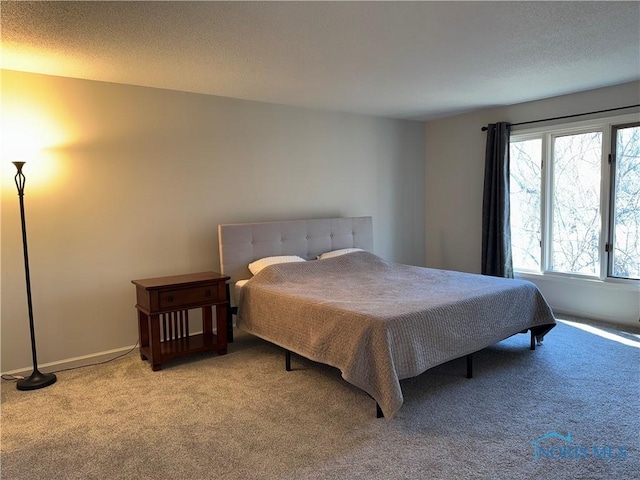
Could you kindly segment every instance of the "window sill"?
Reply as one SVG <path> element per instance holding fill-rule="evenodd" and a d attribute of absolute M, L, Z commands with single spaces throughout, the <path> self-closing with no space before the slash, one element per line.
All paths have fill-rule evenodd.
<path fill-rule="evenodd" d="M 548 273 L 522 272 L 514 272 L 515 278 L 532 281 L 532 282 L 541 281 L 553 283 L 559 283 L 589 286 L 600 286 L 604 288 L 609 288 L 619 290 L 636 292 L 640 293 L 640 281 L 628 279 L 610 278 L 603 279 L 582 277 L 567 275 Z"/>

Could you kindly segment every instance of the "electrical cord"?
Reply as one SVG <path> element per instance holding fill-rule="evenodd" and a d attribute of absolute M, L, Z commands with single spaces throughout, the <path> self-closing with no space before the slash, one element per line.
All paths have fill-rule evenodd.
<path fill-rule="evenodd" d="M 110 359 L 99 362 L 62 369 L 51 372 L 52 373 L 58 373 L 68 371 L 75 370 L 87 367 L 100 365 L 105 364 L 126 356 L 130 354 L 137 348 L 139 344 L 139 339 L 132 348 L 128 351 L 124 353 L 118 355 Z M 3 374 L 1 376 L 2 380 L 7 381 L 15 381 L 24 379 L 26 377 L 19 375 L 13 375 Z"/>

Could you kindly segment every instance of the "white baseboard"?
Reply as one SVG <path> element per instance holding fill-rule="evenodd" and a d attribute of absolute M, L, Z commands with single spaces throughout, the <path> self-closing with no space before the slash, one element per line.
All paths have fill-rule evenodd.
<path fill-rule="evenodd" d="M 74 357 L 54 362 L 39 364 L 38 369 L 45 373 L 53 372 L 86 366 L 111 360 L 136 348 L 137 344 L 87 355 Z M 2 373 L 2 375 L 20 375 L 24 376 L 29 375 L 33 370 L 33 366 L 29 366 Z"/>
<path fill-rule="evenodd" d="M 574 308 L 570 309 L 557 308 L 551 305 L 555 315 L 560 316 L 570 316 L 579 317 L 597 322 L 603 322 L 609 324 L 612 326 L 628 327 L 634 329 L 640 329 L 640 320 L 628 320 L 610 316 L 605 314 L 594 315 L 593 312 L 587 309 Z"/>
<path fill-rule="evenodd" d="M 131 350 L 138 347 L 138 343 L 123 347 L 95 353 L 42 364 L 41 362 L 37 367 L 44 373 L 56 372 L 63 370 L 87 366 L 108 361 L 127 353 Z M 30 366 L 0 373 L 3 375 L 28 375 L 33 371 L 33 367 Z M 202 330 L 190 332 L 190 335 L 202 334 Z M 214 328 L 214 333 L 217 331 Z"/>

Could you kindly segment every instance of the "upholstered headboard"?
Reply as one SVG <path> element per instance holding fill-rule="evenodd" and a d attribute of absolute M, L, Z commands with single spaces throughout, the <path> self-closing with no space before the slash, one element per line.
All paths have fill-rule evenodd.
<path fill-rule="evenodd" d="M 355 247 L 370 251 L 373 249 L 373 238 L 372 217 L 348 217 L 338 218 L 302 220 L 219 225 L 218 230 L 221 273 L 230 276 L 232 282 L 252 277 L 247 265 L 260 258 L 279 255 L 297 255 L 310 260 L 325 252 L 338 249 Z"/>

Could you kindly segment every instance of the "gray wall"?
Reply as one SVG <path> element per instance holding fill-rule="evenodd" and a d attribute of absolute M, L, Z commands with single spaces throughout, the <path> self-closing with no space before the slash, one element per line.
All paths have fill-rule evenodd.
<path fill-rule="evenodd" d="M 3 124 L 35 129 L 45 148 L 25 166 L 27 185 L 25 197 L 39 363 L 44 364 L 118 349 L 135 344 L 137 333 L 133 279 L 219 268 L 216 227 L 220 223 L 367 215 L 373 216 L 375 252 L 388 260 L 424 265 L 424 231 L 425 159 L 424 123 L 304 109 L 171 91 L 14 72 L 2 70 L 2 102 Z M 1 293 L 2 372 L 20 369 L 31 364 L 18 202 L 11 163 L 21 142 L 18 134 L 5 134 L 3 140 L 1 235 L 2 288 Z"/>
<path fill-rule="evenodd" d="M 481 230 L 482 198 L 486 134 L 480 130 L 483 125 L 500 121 L 515 123 L 606 109 L 640 103 L 640 81 L 617 86 L 510 106 L 494 108 L 428 122 L 425 126 L 426 158 L 426 266 L 479 273 L 481 262 Z M 640 291 L 637 285 L 584 282 L 555 282 L 543 279 L 534 279 L 556 311 L 580 314 L 594 318 L 638 325 Z M 610 113 L 583 118 L 593 118 L 616 114 Z M 631 113 L 635 110 L 624 110 L 616 113 Z"/>

